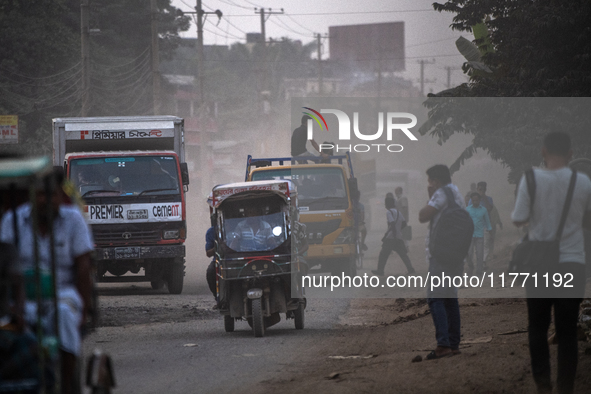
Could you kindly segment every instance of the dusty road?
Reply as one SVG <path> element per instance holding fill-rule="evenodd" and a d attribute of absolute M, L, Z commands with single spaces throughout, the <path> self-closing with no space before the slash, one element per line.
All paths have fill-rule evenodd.
<path fill-rule="evenodd" d="M 169 295 L 166 290 L 152 291 L 147 284 L 100 285 L 102 326 L 84 340 L 85 355 L 97 347 L 109 353 L 113 358 L 117 384 L 116 393 L 212 393 L 241 392 L 255 393 L 294 392 L 344 393 L 373 392 L 410 393 L 530 393 L 534 388 L 530 373 L 526 328 L 525 301 L 509 299 L 462 299 L 460 303 L 462 316 L 462 354 L 447 359 L 410 363 L 413 357 L 426 354 L 435 346 L 433 325 L 424 299 L 318 299 L 308 301 L 305 330 L 295 330 L 293 320 L 282 322 L 268 329 L 264 338 L 254 338 L 246 322 L 237 322 L 235 333 L 224 333 L 222 317 L 211 309 L 213 302 L 204 280 L 205 260 L 197 259 L 198 263 L 188 264 L 183 295 Z M 576 393 L 591 393 L 591 344 L 580 342 L 580 357 Z M 426 270 L 422 244 L 416 241 L 411 247 L 411 259 L 419 272 Z M 494 270 L 504 270 L 510 245 L 505 245 L 491 265 Z M 403 274 L 405 269 L 398 257 L 391 256 L 386 270 L 387 274 Z M 375 268 L 378 245 L 370 243 L 370 252 L 361 274 Z M 556 352 L 555 345 L 551 350 L 554 363 Z"/>
<path fill-rule="evenodd" d="M 295 331 L 293 320 L 284 321 L 268 329 L 264 338 L 254 338 L 251 330 L 246 322 L 237 322 L 235 333 L 225 333 L 222 319 L 217 311 L 212 311 L 213 300 L 204 284 L 189 286 L 181 295 L 175 296 L 145 288 L 110 288 L 100 292 L 105 325 L 89 336 L 85 342 L 86 353 L 97 347 L 111 354 L 115 365 L 118 393 L 205 393 L 239 391 L 262 380 L 275 378 L 281 375 L 281 369 L 297 355 L 314 351 L 316 344 L 334 335 L 334 328 L 340 315 L 346 311 L 349 302 L 342 300 L 328 300 L 308 305 L 306 330 Z"/>

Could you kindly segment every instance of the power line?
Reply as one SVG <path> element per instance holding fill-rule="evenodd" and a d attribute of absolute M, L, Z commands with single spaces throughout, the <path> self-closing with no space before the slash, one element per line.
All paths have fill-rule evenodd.
<path fill-rule="evenodd" d="M 51 82 L 46 83 L 36 82 L 21 82 L 11 78 L 5 75 L 0 76 L 4 78 L 10 82 L 9 87 L 20 86 L 27 86 L 31 87 L 44 88 L 68 82 L 70 80 L 81 73 L 81 68 L 80 68 L 72 74 L 63 78 L 63 79 Z"/>
<path fill-rule="evenodd" d="M 221 2 L 225 4 L 226 4 L 237 7 L 244 9 L 251 9 L 251 7 L 244 6 L 237 4 L 234 2 L 230 0 L 218 0 Z"/>
<path fill-rule="evenodd" d="M 309 29 L 298 22 L 289 14 L 283 14 L 286 16 L 295 23 L 302 28 L 309 31 L 311 33 L 316 33 L 313 30 Z"/>
<path fill-rule="evenodd" d="M 248 0 L 245 0 L 246 2 L 256 7 L 261 8 L 262 8 L 262 6 L 254 3 Z"/>
<path fill-rule="evenodd" d="M 245 40 L 245 38 L 242 38 L 235 35 L 231 33 L 225 31 L 226 35 L 223 35 L 216 32 L 205 27 L 202 29 L 212 34 L 226 39 L 231 38 L 238 40 Z"/>
<path fill-rule="evenodd" d="M 328 63 L 338 63 L 361 62 L 379 61 L 398 60 L 405 60 L 422 59 L 426 57 L 433 58 L 462 57 L 462 55 L 458 53 L 459 54 L 432 55 L 428 55 L 405 57 L 377 58 L 341 60 L 328 59 Z M 212 62 L 221 62 L 238 63 L 242 62 L 247 63 L 273 63 L 278 62 L 274 60 L 264 61 L 259 59 L 255 60 L 246 59 L 242 60 L 228 60 L 221 59 L 217 60 L 212 60 Z M 316 62 L 318 59 L 307 59 L 305 60 L 297 60 L 279 61 L 279 63 L 309 63 Z M 192 60 L 184 59 L 178 59 L 175 61 L 182 62 L 192 62 Z M 277 43 L 281 43 L 281 41 L 277 41 Z"/>
<path fill-rule="evenodd" d="M 295 16 L 308 16 L 331 15 L 347 15 L 370 14 L 398 13 L 426 12 L 436 12 L 432 9 L 418 9 L 414 10 L 395 10 L 373 11 L 346 12 L 329 12 L 307 13 L 303 13 L 289 14 Z M 246 14 L 233 14 L 223 16 L 227 17 L 252 17 L 252 15 Z"/>
<path fill-rule="evenodd" d="M 246 35 L 247 33 L 243 30 L 239 28 L 233 24 L 229 21 L 227 21 L 229 24 L 237 30 Z M 211 10 L 212 12 L 213 10 L 214 9 L 210 7 L 204 4 L 204 6 Z M 224 16 L 225 18 L 225 15 Z"/>
<path fill-rule="evenodd" d="M 405 48 L 417 47 L 420 46 L 437 43 L 447 41 L 453 40 L 457 40 L 457 37 L 452 37 L 454 38 L 441 39 L 439 40 L 426 42 L 415 44 L 405 46 Z"/>
<path fill-rule="evenodd" d="M 98 71 L 97 73 L 100 77 L 112 79 L 110 80 L 115 81 L 124 81 L 131 78 L 139 73 L 143 73 L 143 71 L 137 71 L 149 66 L 150 61 L 150 57 L 148 56 L 140 63 L 136 65 L 131 69 L 121 73 L 113 75 L 106 73 L 101 73 L 97 67 L 94 71 Z M 93 65 L 97 65 L 96 63 L 92 62 Z"/>
<path fill-rule="evenodd" d="M 307 33 L 302 33 L 294 30 L 287 25 L 282 22 L 280 23 L 283 23 L 283 26 L 278 23 L 273 19 L 269 19 L 272 23 L 279 27 L 283 29 L 291 32 L 298 35 L 308 37 L 313 37 L 311 34 Z"/>
<path fill-rule="evenodd" d="M 93 60 L 93 64 L 96 64 L 104 68 L 112 69 L 124 67 L 134 63 L 143 56 L 147 54 L 150 49 L 149 45 L 142 53 L 135 58 L 126 63 L 121 64 L 113 66 L 110 65 L 100 64 L 100 62 L 95 62 L 97 61 Z"/>
<path fill-rule="evenodd" d="M 73 66 L 65 70 L 52 75 L 41 77 L 36 77 L 26 76 L 13 71 L 1 66 L 0 65 L 0 69 L 2 69 L 13 74 L 14 75 L 22 78 L 26 78 L 32 80 L 39 80 L 50 79 L 59 76 L 72 70 L 80 66 L 82 62 L 78 62 Z"/>

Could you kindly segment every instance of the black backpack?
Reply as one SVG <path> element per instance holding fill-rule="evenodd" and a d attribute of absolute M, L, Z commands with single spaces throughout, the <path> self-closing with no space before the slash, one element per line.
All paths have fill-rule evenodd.
<path fill-rule="evenodd" d="M 459 206 L 456 202 L 453 193 L 446 185 L 443 189 L 446 195 L 448 204 L 447 208 L 443 210 L 436 226 L 431 228 L 430 235 L 429 250 L 431 255 L 446 269 L 456 269 L 463 266 L 463 261 L 467 254 L 471 243 L 474 229 L 474 225 L 470 215 L 467 211 Z"/>

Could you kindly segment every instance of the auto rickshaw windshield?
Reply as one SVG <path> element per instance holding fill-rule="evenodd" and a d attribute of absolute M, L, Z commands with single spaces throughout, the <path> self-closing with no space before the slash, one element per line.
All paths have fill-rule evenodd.
<path fill-rule="evenodd" d="M 250 207 L 246 207 L 226 214 L 223 221 L 223 228 L 224 238 L 228 247 L 239 252 L 266 251 L 274 249 L 287 240 L 287 228 L 284 212 L 267 213 L 264 209 L 259 209 Z"/>

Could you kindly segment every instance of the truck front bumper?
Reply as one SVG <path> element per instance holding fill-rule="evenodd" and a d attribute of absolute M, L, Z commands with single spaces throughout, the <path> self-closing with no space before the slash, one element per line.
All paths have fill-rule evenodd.
<path fill-rule="evenodd" d="M 180 257 L 185 257 L 185 245 L 151 245 L 147 246 L 133 246 L 111 247 L 95 247 L 96 257 L 97 261 L 108 260 L 124 260 L 147 259 L 164 259 Z"/>

